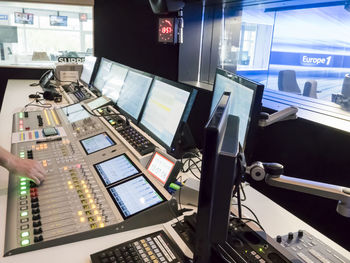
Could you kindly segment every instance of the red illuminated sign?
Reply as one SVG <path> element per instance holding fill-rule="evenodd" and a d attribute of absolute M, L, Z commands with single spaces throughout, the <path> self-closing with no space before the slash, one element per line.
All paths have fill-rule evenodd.
<path fill-rule="evenodd" d="M 174 43 L 174 18 L 159 18 L 158 38 L 159 43 L 160 42 L 167 43 Z"/>

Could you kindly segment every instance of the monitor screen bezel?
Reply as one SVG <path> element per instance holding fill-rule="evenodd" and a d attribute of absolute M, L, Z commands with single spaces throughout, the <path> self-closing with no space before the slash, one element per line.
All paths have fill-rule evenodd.
<path fill-rule="evenodd" d="M 113 138 L 106 132 L 102 132 L 97 134 L 96 134 L 86 138 L 79 140 L 80 143 L 86 154 L 87 155 L 93 154 L 103 150 L 111 147 L 116 145 L 115 139 L 114 141 Z M 93 152 L 88 153 L 87 150 L 84 145 L 83 142 L 84 141 L 91 138 L 101 135 L 102 134 L 104 134 L 108 136 L 108 138 L 114 143 L 111 145 L 106 147 Z"/>
<path fill-rule="evenodd" d="M 164 196 L 157 188 L 147 177 L 147 176 L 142 173 L 137 175 L 131 176 L 124 180 L 119 182 L 119 183 L 112 185 L 107 188 L 107 191 L 111 198 L 113 202 L 117 208 L 120 214 L 123 218 L 124 220 L 134 216 L 146 210 L 159 205 L 167 201 L 167 200 Z M 141 210 L 131 215 L 127 216 L 125 216 L 116 200 L 111 192 L 111 189 L 116 186 L 121 185 L 124 183 L 126 183 L 131 180 L 138 178 L 138 177 L 142 177 L 149 183 L 159 196 L 163 199 L 162 201 L 158 203 Z"/>
<path fill-rule="evenodd" d="M 121 183 L 122 182 L 126 181 L 126 180 L 142 173 L 138 166 L 134 163 L 126 153 L 123 153 L 116 156 L 114 156 L 110 158 L 97 163 L 93 164 L 93 166 L 100 179 L 106 188 L 113 187 L 113 186 Z M 138 172 L 125 178 L 118 181 L 114 182 L 110 184 L 106 184 L 102 176 L 98 170 L 96 166 L 100 164 L 104 163 L 110 160 L 120 157 L 121 156 L 125 156 L 128 161 L 130 161 L 130 162 Z"/>
<path fill-rule="evenodd" d="M 141 119 L 141 117 L 149 95 L 155 78 L 155 75 L 145 72 L 131 68 L 127 68 L 129 69 L 127 74 L 124 80 L 127 78 L 130 71 L 143 75 L 147 76 L 152 78 L 151 82 L 144 100 L 141 109 L 137 118 L 135 118 L 130 114 L 126 111 L 121 108 L 118 104 L 119 97 L 115 104 L 116 107 L 119 112 L 124 116 L 133 122 L 133 123 L 138 124 Z M 121 93 L 124 86 L 124 83 L 122 87 L 120 93 Z"/>
<path fill-rule="evenodd" d="M 230 72 L 224 69 L 218 68 L 217 67 L 214 81 L 212 97 L 211 108 L 212 110 L 215 90 L 217 78 L 217 75 L 220 75 L 242 85 L 247 88 L 253 90 L 252 105 L 249 115 L 250 115 L 250 119 L 248 119 L 246 135 L 245 134 L 244 144 L 240 146 L 242 146 L 243 152 L 246 148 L 248 140 L 250 145 L 254 139 L 253 135 L 256 131 L 258 127 L 259 116 L 262 108 L 262 100 L 264 88 L 264 85 L 244 77 L 238 74 Z M 231 96 L 235 96 L 232 93 Z"/>
<path fill-rule="evenodd" d="M 181 125 L 183 122 L 187 122 L 188 116 L 189 107 L 192 107 L 194 102 L 197 91 L 192 87 L 185 84 L 169 80 L 161 77 L 155 76 L 155 77 L 150 88 L 148 96 L 145 101 L 144 105 L 144 109 L 142 110 L 139 123 L 139 127 L 143 130 L 151 137 L 155 140 L 168 151 L 172 152 L 174 146 L 174 142 L 177 137 L 176 135 L 179 133 Z M 183 90 L 189 92 L 189 95 L 182 114 L 171 143 L 170 146 L 168 145 L 164 142 L 144 125 L 141 123 L 144 112 L 152 90 L 153 86 L 156 81 L 157 80 L 163 82 L 169 85 L 175 86 L 175 87 Z"/>

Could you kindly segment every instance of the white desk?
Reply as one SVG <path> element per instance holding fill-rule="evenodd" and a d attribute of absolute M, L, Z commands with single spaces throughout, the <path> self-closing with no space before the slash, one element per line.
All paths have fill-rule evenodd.
<path fill-rule="evenodd" d="M 56 263 L 66 262 L 83 263 L 90 262 L 90 254 L 94 253 L 109 247 L 147 233 L 159 230 L 163 227 L 158 225 L 126 232 L 106 236 L 77 242 L 21 254 L 4 258 L 5 226 L 6 220 L 8 171 L 0 167 L 0 263 L 12 263 L 25 262 L 30 263 L 45 262 Z M 268 234 L 273 237 L 279 234 L 285 234 L 291 231 L 296 231 L 300 229 L 304 229 L 311 233 L 346 257 L 350 259 L 350 253 L 324 236 L 320 233 L 279 206 L 249 186 L 245 188 L 248 200 L 243 203 L 250 207 L 257 215 Z M 1 126 L 0 133 L 0 145 L 9 150 L 11 146 L 11 139 L 13 113 L 23 110 L 23 106 L 29 102 L 28 95 L 37 91 L 41 91 L 39 87 L 29 87 L 29 84 L 37 81 L 32 80 L 9 80 L 5 93 L 0 119 Z"/>

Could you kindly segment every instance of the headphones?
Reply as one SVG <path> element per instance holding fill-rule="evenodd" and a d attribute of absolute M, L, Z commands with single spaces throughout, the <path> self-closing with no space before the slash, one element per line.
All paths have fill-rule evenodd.
<path fill-rule="evenodd" d="M 45 100 L 49 100 L 53 101 L 52 100 L 56 102 L 61 102 L 62 100 L 62 95 L 58 93 L 55 91 L 44 91 L 43 96 L 43 97 Z"/>

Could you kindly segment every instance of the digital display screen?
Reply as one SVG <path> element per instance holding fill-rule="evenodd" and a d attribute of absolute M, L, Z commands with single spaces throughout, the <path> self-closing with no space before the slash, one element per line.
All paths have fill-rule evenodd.
<path fill-rule="evenodd" d="M 121 90 L 124 83 L 125 77 L 127 76 L 128 70 L 127 68 L 121 66 L 116 64 L 112 64 L 109 72 L 106 76 L 105 74 L 105 79 L 104 84 L 102 88 L 102 94 L 111 99 L 114 103 L 118 100 L 120 93 Z"/>
<path fill-rule="evenodd" d="M 175 163 L 169 160 L 158 152 L 156 152 L 151 160 L 147 169 L 153 176 L 164 184 L 165 184 L 167 180 L 171 173 L 171 172 L 175 165 Z"/>
<path fill-rule="evenodd" d="M 170 147 L 173 140 L 190 95 L 190 92 L 174 86 L 159 80 L 154 80 L 146 104 L 140 123 L 144 126 L 164 143 Z"/>
<path fill-rule="evenodd" d="M 117 104 L 119 108 L 123 110 L 135 119 L 137 120 L 140 114 L 143 105 L 147 95 L 152 82 L 153 78 L 140 73 L 135 72 L 130 70 L 127 75 L 124 82 Z"/>
<path fill-rule="evenodd" d="M 108 190 L 110 194 L 117 206 L 123 217 L 126 218 L 139 212 L 162 202 L 165 200 L 155 189 L 145 177 L 142 175 L 137 177 L 116 186 L 112 187 Z"/>
<path fill-rule="evenodd" d="M 91 77 L 93 72 L 94 68 L 97 58 L 92 56 L 88 56 L 84 58 L 86 59 L 85 60 L 83 66 L 83 71 L 82 71 L 80 79 L 85 83 L 88 84 L 90 84 Z"/>
<path fill-rule="evenodd" d="M 247 132 L 248 124 L 250 120 L 250 115 L 254 93 L 252 89 L 248 88 L 241 84 L 236 82 L 231 79 L 219 74 L 216 74 L 215 86 L 214 91 L 211 108 L 211 113 L 214 111 L 215 107 L 222 95 L 226 91 L 231 92 L 230 101 L 231 106 L 230 107 L 229 114 L 239 117 L 239 141 L 243 148 L 245 144 L 245 139 Z"/>
<path fill-rule="evenodd" d="M 88 103 L 87 104 L 88 107 L 92 110 L 96 109 L 101 107 L 109 102 L 109 100 L 107 100 L 107 99 L 103 97 L 100 97 Z"/>
<path fill-rule="evenodd" d="M 86 139 L 80 141 L 86 153 L 89 154 L 93 153 L 112 146 L 116 144 L 115 143 L 106 133 L 102 133 L 97 135 L 96 135 Z"/>
<path fill-rule="evenodd" d="M 100 177 L 105 185 L 106 186 L 110 185 L 124 179 L 137 174 L 140 173 L 140 172 L 127 156 L 125 154 L 118 156 L 100 163 L 94 165 L 94 166 Z"/>
<path fill-rule="evenodd" d="M 157 18 L 159 19 L 158 22 L 159 26 L 158 31 L 158 41 L 164 43 L 173 43 L 174 41 L 174 18 L 168 17 L 170 18 Z"/>
<path fill-rule="evenodd" d="M 102 92 L 103 87 L 110 71 L 112 66 L 112 62 L 104 58 L 102 58 L 93 84 L 95 88 Z"/>
<path fill-rule="evenodd" d="M 14 15 L 15 19 L 15 23 L 20 24 L 28 24 L 33 25 L 33 21 L 34 15 L 30 13 L 25 13 L 15 12 Z"/>
<path fill-rule="evenodd" d="M 62 16 L 50 15 L 50 25 L 53 26 L 65 26 L 65 27 L 67 26 L 67 22 L 68 18 L 67 16 Z"/>
<path fill-rule="evenodd" d="M 65 114 L 69 122 L 72 123 L 85 119 L 90 117 L 90 114 L 79 104 L 73 104 L 73 105 L 62 108 L 63 113 Z"/>

